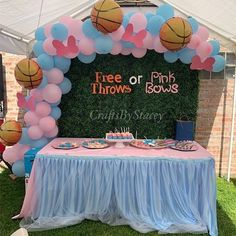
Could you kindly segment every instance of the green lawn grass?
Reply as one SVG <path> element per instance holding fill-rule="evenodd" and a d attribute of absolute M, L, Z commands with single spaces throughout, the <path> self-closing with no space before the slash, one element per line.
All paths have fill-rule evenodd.
<path fill-rule="evenodd" d="M 22 177 L 14 181 L 9 178 L 9 171 L 7 170 L 0 169 L 0 236 L 8 236 L 19 228 L 19 220 L 11 220 L 11 217 L 19 213 L 24 195 L 24 181 Z M 217 210 L 218 218 L 219 236 L 236 236 L 236 181 L 228 182 L 221 178 L 217 178 L 217 185 L 218 193 L 217 200 Z M 133 236 L 144 235 L 135 231 L 128 226 L 118 226 L 112 227 L 100 222 L 85 220 L 80 224 L 73 226 L 60 229 L 38 232 L 30 232 L 29 236 Z M 153 232 L 151 233 L 145 234 L 145 236 L 157 236 L 158 232 Z M 179 235 L 189 236 L 193 234 L 171 234 L 174 236 L 181 236 Z M 199 236 L 205 236 L 208 234 L 199 234 Z"/>

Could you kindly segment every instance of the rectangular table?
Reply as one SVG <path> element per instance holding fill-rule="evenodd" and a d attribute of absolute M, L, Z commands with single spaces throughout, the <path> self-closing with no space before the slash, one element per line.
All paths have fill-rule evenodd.
<path fill-rule="evenodd" d="M 20 224 L 29 230 L 51 229 L 76 224 L 85 219 L 99 220 L 110 225 L 120 225 L 127 224 L 136 230 L 143 233 L 156 230 L 162 233 L 186 232 L 199 233 L 209 232 L 212 236 L 218 236 L 216 213 L 216 184 L 214 164 L 214 159 L 205 149 L 198 144 L 198 150 L 194 152 L 181 152 L 170 149 L 151 150 L 139 149 L 129 146 L 123 149 L 111 147 L 104 149 L 94 150 L 81 147 L 70 150 L 58 150 L 51 147 L 55 143 L 66 141 L 81 143 L 85 139 L 69 139 L 57 138 L 41 150 L 36 156 L 20 216 L 24 218 Z"/>

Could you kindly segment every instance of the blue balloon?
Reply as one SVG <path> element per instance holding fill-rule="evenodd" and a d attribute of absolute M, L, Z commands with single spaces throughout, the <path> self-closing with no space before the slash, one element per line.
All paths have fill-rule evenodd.
<path fill-rule="evenodd" d="M 62 83 L 59 84 L 59 86 L 62 92 L 62 94 L 66 94 L 71 90 L 72 86 L 71 81 L 67 78 L 65 77 Z"/>
<path fill-rule="evenodd" d="M 211 40 L 208 42 L 212 45 L 212 49 L 213 49 L 210 55 L 210 56 L 214 56 L 218 54 L 220 50 L 220 43 L 216 40 Z"/>
<path fill-rule="evenodd" d="M 123 19 L 122 24 L 125 29 L 129 23 L 130 17 L 136 12 L 132 12 L 125 14 L 123 17 Z"/>
<path fill-rule="evenodd" d="M 123 48 L 135 48 L 135 44 L 131 42 L 126 41 L 122 41 L 121 43 Z"/>
<path fill-rule="evenodd" d="M 96 57 L 96 53 L 94 53 L 90 55 L 85 55 L 81 53 L 78 55 L 78 59 L 82 62 L 86 64 L 88 64 L 94 61 Z"/>
<path fill-rule="evenodd" d="M 59 100 L 59 101 L 55 103 L 51 103 L 50 105 L 51 105 L 53 109 L 54 106 L 58 106 L 61 102 L 61 100 Z"/>
<path fill-rule="evenodd" d="M 51 70 L 54 66 L 54 64 L 53 57 L 48 55 L 44 53 L 44 54 L 39 55 L 37 59 L 37 63 L 40 65 L 41 69 L 46 70 Z"/>
<path fill-rule="evenodd" d="M 196 51 L 192 49 L 186 48 L 181 49 L 178 53 L 179 55 L 179 58 L 181 61 L 182 62 L 185 64 L 190 64 L 192 60 L 193 56 L 197 55 L 196 54 Z"/>
<path fill-rule="evenodd" d="M 56 120 L 57 120 L 61 117 L 61 113 L 62 113 L 60 108 L 57 106 L 53 106 L 55 107 L 52 107 L 50 115 L 51 116 Z"/>
<path fill-rule="evenodd" d="M 166 20 L 167 20 L 173 17 L 174 15 L 174 9 L 171 5 L 167 4 L 164 4 L 160 6 L 157 10 L 157 15 L 161 16 L 162 17 Z"/>
<path fill-rule="evenodd" d="M 86 36 L 90 38 L 95 39 L 103 34 L 97 30 L 93 25 L 91 19 L 86 19 L 88 20 L 85 20 L 82 26 L 82 30 L 85 35 Z"/>
<path fill-rule="evenodd" d="M 213 56 L 215 60 L 215 62 L 214 62 L 212 71 L 215 72 L 219 72 L 223 70 L 225 66 L 225 59 L 224 57 L 220 55 L 215 55 L 217 56 Z"/>
<path fill-rule="evenodd" d="M 44 49 L 43 48 L 43 41 L 37 41 L 33 46 L 33 48 L 32 49 L 36 57 L 38 57 L 40 55 L 45 53 Z"/>
<path fill-rule="evenodd" d="M 24 177 L 25 175 L 25 171 L 24 160 L 19 160 L 15 162 L 14 162 L 12 166 L 12 171 L 14 174 L 15 175 L 18 177 Z"/>
<path fill-rule="evenodd" d="M 156 15 L 150 12 L 146 12 L 148 13 L 145 13 L 145 16 L 147 20 L 148 21 L 154 16 Z"/>
<path fill-rule="evenodd" d="M 20 144 L 29 145 L 31 145 L 32 140 L 31 139 L 28 135 L 28 128 L 24 127 L 23 129 L 22 127 L 22 132 L 21 139 L 19 141 Z"/>
<path fill-rule="evenodd" d="M 54 60 L 55 66 L 56 67 L 61 70 L 64 72 L 62 73 L 65 73 L 69 71 L 71 63 L 71 60 L 67 58 L 62 57 L 54 56 Z"/>
<path fill-rule="evenodd" d="M 163 17 L 157 15 L 152 17 L 151 18 L 148 22 L 147 27 L 147 31 L 149 31 L 152 35 L 156 35 L 160 33 L 159 32 L 161 28 L 161 27 L 165 21 L 163 18 Z"/>
<path fill-rule="evenodd" d="M 30 95 L 26 95 L 28 96 L 25 96 L 26 101 L 28 101 L 31 96 Z M 26 112 L 30 110 L 27 108 L 23 108 Z"/>
<path fill-rule="evenodd" d="M 126 14 L 123 18 L 122 24 L 125 29 L 129 23 L 129 18 Z"/>
<path fill-rule="evenodd" d="M 44 88 L 48 85 L 48 81 L 47 77 L 43 76 L 43 78 L 39 86 L 38 87 L 39 89 L 43 89 Z"/>
<path fill-rule="evenodd" d="M 68 30 L 66 26 L 64 24 L 60 23 L 57 23 L 53 25 L 51 29 L 51 33 L 54 39 L 60 40 L 62 41 L 66 39 L 68 35 Z"/>
<path fill-rule="evenodd" d="M 178 59 L 178 54 L 174 52 L 173 52 L 168 51 L 164 53 L 164 58 L 167 62 L 172 63 L 176 62 Z"/>
<path fill-rule="evenodd" d="M 43 27 L 39 27 L 35 32 L 35 39 L 38 41 L 44 41 L 46 39 L 45 32 Z"/>
<path fill-rule="evenodd" d="M 37 140 L 33 140 L 31 143 L 31 147 L 36 148 L 41 148 L 48 144 L 48 142 L 49 142 L 47 138 L 43 137 L 44 138 L 41 138 Z"/>
<path fill-rule="evenodd" d="M 110 53 L 113 47 L 113 42 L 111 38 L 112 37 L 106 36 L 101 36 L 95 39 L 95 45 L 96 51 L 100 54 L 105 54 Z"/>
<path fill-rule="evenodd" d="M 186 20 L 190 23 L 192 30 L 192 32 L 195 33 L 197 32 L 199 25 L 195 18 L 191 17 L 190 17 Z"/>

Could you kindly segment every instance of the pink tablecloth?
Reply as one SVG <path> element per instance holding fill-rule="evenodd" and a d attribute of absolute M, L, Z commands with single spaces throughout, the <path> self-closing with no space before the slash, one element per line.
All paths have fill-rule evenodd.
<path fill-rule="evenodd" d="M 181 159 L 196 159 L 211 158 L 212 156 L 207 150 L 197 143 L 195 143 L 198 147 L 198 151 L 187 152 L 177 151 L 169 148 L 159 149 L 141 149 L 133 147 L 128 145 L 124 148 L 115 148 L 113 143 L 109 148 L 99 149 L 89 149 L 82 147 L 81 143 L 86 140 L 90 140 L 91 139 L 71 138 L 56 138 L 39 152 L 38 155 L 42 154 L 43 155 L 51 156 L 51 155 L 55 156 L 66 155 L 71 156 L 96 157 L 109 157 L 113 158 L 118 157 L 161 157 Z M 51 146 L 63 142 L 68 142 L 66 141 L 80 144 L 79 148 L 68 150 L 55 149 Z"/>

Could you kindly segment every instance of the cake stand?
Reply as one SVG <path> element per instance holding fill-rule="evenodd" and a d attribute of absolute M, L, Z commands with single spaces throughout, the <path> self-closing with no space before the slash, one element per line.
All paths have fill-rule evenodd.
<path fill-rule="evenodd" d="M 111 143 L 115 143 L 114 147 L 117 148 L 122 148 L 126 147 L 125 143 L 129 143 L 133 141 L 135 139 L 106 139 L 106 141 Z"/>

